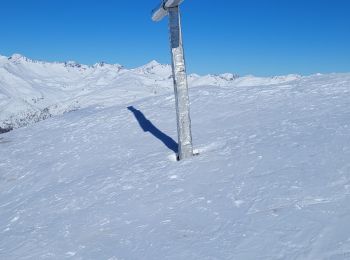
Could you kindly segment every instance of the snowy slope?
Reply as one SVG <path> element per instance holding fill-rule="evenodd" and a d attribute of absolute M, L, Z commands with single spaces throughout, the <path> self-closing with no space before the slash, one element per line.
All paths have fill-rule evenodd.
<path fill-rule="evenodd" d="M 245 83 L 243 78 L 236 85 L 218 86 L 203 86 L 190 89 L 194 141 L 201 154 L 190 160 L 175 163 L 172 147 L 176 134 L 173 94 L 168 92 L 131 100 L 127 96 L 124 103 L 103 107 L 91 101 L 88 107 L 0 135 L 0 259 L 202 259 L 350 259 L 350 109 L 350 73 L 297 77 L 292 80 L 262 79 L 257 86 Z"/>
<path fill-rule="evenodd" d="M 58 63 L 48 63 L 30 60 L 20 55 L 14 55 L 9 58 L 1 57 L 0 62 L 0 127 L 19 127 L 52 116 L 94 104 L 108 105 L 125 102 L 125 99 L 131 100 L 147 96 L 154 92 L 157 87 L 156 81 L 159 77 L 155 76 L 151 77 L 129 71 L 118 65 L 113 65 L 101 63 L 91 66 L 81 65 L 74 62 Z M 130 84 L 126 87 L 126 82 Z"/>
<path fill-rule="evenodd" d="M 32 60 L 18 54 L 8 57 L 0 56 L 0 132 L 4 130 L 24 126 L 30 123 L 37 122 L 50 117 L 93 105 L 98 105 L 106 107 L 113 105 L 119 105 L 150 96 L 172 92 L 171 66 L 163 65 L 155 61 L 135 69 L 127 69 L 120 65 L 114 65 L 103 63 L 99 63 L 92 66 L 82 65 L 75 62 L 51 63 Z M 243 77 L 238 79 L 236 75 L 230 74 L 199 76 L 194 74 L 189 76 L 189 85 L 194 86 L 209 85 L 217 86 L 256 85 L 263 85 L 294 80 L 296 77 L 270 78 Z"/>

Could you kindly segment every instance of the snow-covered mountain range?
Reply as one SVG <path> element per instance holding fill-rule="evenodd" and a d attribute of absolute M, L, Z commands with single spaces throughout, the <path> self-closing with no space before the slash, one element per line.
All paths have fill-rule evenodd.
<path fill-rule="evenodd" d="M 127 69 L 118 64 L 98 63 L 92 66 L 82 65 L 75 62 L 53 63 L 32 60 L 18 54 L 8 57 L 0 56 L 0 131 L 19 127 L 70 111 L 94 105 L 108 106 L 125 103 L 149 96 L 172 91 L 171 66 L 163 65 L 153 61 L 141 67 L 133 69 Z M 276 84 L 301 78 L 297 75 L 268 78 L 259 78 L 251 76 L 241 77 L 229 73 L 220 75 L 209 75 L 201 76 L 194 74 L 189 75 L 188 79 L 190 87 L 205 85 L 222 86 L 247 86 Z"/>

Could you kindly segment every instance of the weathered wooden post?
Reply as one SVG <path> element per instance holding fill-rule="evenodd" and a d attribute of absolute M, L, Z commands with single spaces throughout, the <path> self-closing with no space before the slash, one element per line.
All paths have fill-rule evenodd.
<path fill-rule="evenodd" d="M 191 123 L 189 105 L 188 87 L 185 62 L 181 26 L 181 18 L 179 9 L 179 5 L 185 0 L 163 0 L 159 8 L 153 11 L 152 21 L 161 21 L 165 16 L 169 15 L 169 27 L 172 63 L 173 78 L 176 106 L 178 141 L 178 159 L 180 160 L 192 157 L 193 155 L 193 150 L 191 128 Z"/>

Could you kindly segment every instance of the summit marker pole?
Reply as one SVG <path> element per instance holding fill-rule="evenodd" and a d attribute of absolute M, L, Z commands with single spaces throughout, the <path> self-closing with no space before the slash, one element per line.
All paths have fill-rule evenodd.
<path fill-rule="evenodd" d="M 188 84 L 187 79 L 183 45 L 181 25 L 181 18 L 179 9 L 179 5 L 184 0 L 169 0 L 167 1 L 162 1 L 161 7 L 154 12 L 152 19 L 155 21 L 159 21 L 168 14 L 169 18 L 169 25 L 170 41 L 172 62 L 172 66 L 174 89 L 176 110 L 178 141 L 178 160 L 190 158 L 193 156 L 193 150 L 191 128 L 190 110 L 189 107 L 190 105 L 188 91 Z"/>

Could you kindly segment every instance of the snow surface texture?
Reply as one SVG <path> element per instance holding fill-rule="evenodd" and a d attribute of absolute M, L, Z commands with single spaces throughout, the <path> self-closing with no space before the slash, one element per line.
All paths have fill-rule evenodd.
<path fill-rule="evenodd" d="M 78 83 L 84 73 L 75 67 L 65 67 L 61 64 L 33 64 L 41 67 L 36 72 L 43 85 L 36 85 L 28 80 L 21 91 L 43 94 L 50 103 L 58 92 L 69 100 L 75 94 L 84 108 L 0 135 L 0 259 L 193 259 L 350 259 L 350 74 L 317 75 L 306 77 L 263 79 L 249 77 L 223 81 L 228 84 L 211 84 L 214 80 L 222 77 L 207 76 L 208 86 L 190 87 L 194 144 L 201 154 L 187 161 L 176 162 L 173 148 L 176 137 L 174 102 L 170 81 L 164 80 L 146 67 L 129 71 L 122 69 L 108 69 L 88 67 L 94 77 L 84 82 L 89 94 L 85 95 L 67 82 L 67 91 L 55 85 L 62 80 Z M 2 82 L 8 77 L 20 87 L 23 77 L 35 74 L 4 59 L 7 67 L 18 68 L 18 74 L 0 73 Z M 52 66 L 63 73 L 41 73 L 41 68 Z M 206 83 L 203 77 L 192 76 L 191 82 Z M 152 86 L 157 90 L 157 95 L 148 90 Z M 46 85 L 51 79 L 52 88 Z M 9 89 L 2 86 L 2 93 Z M 161 90 L 165 85 L 168 90 Z"/>

